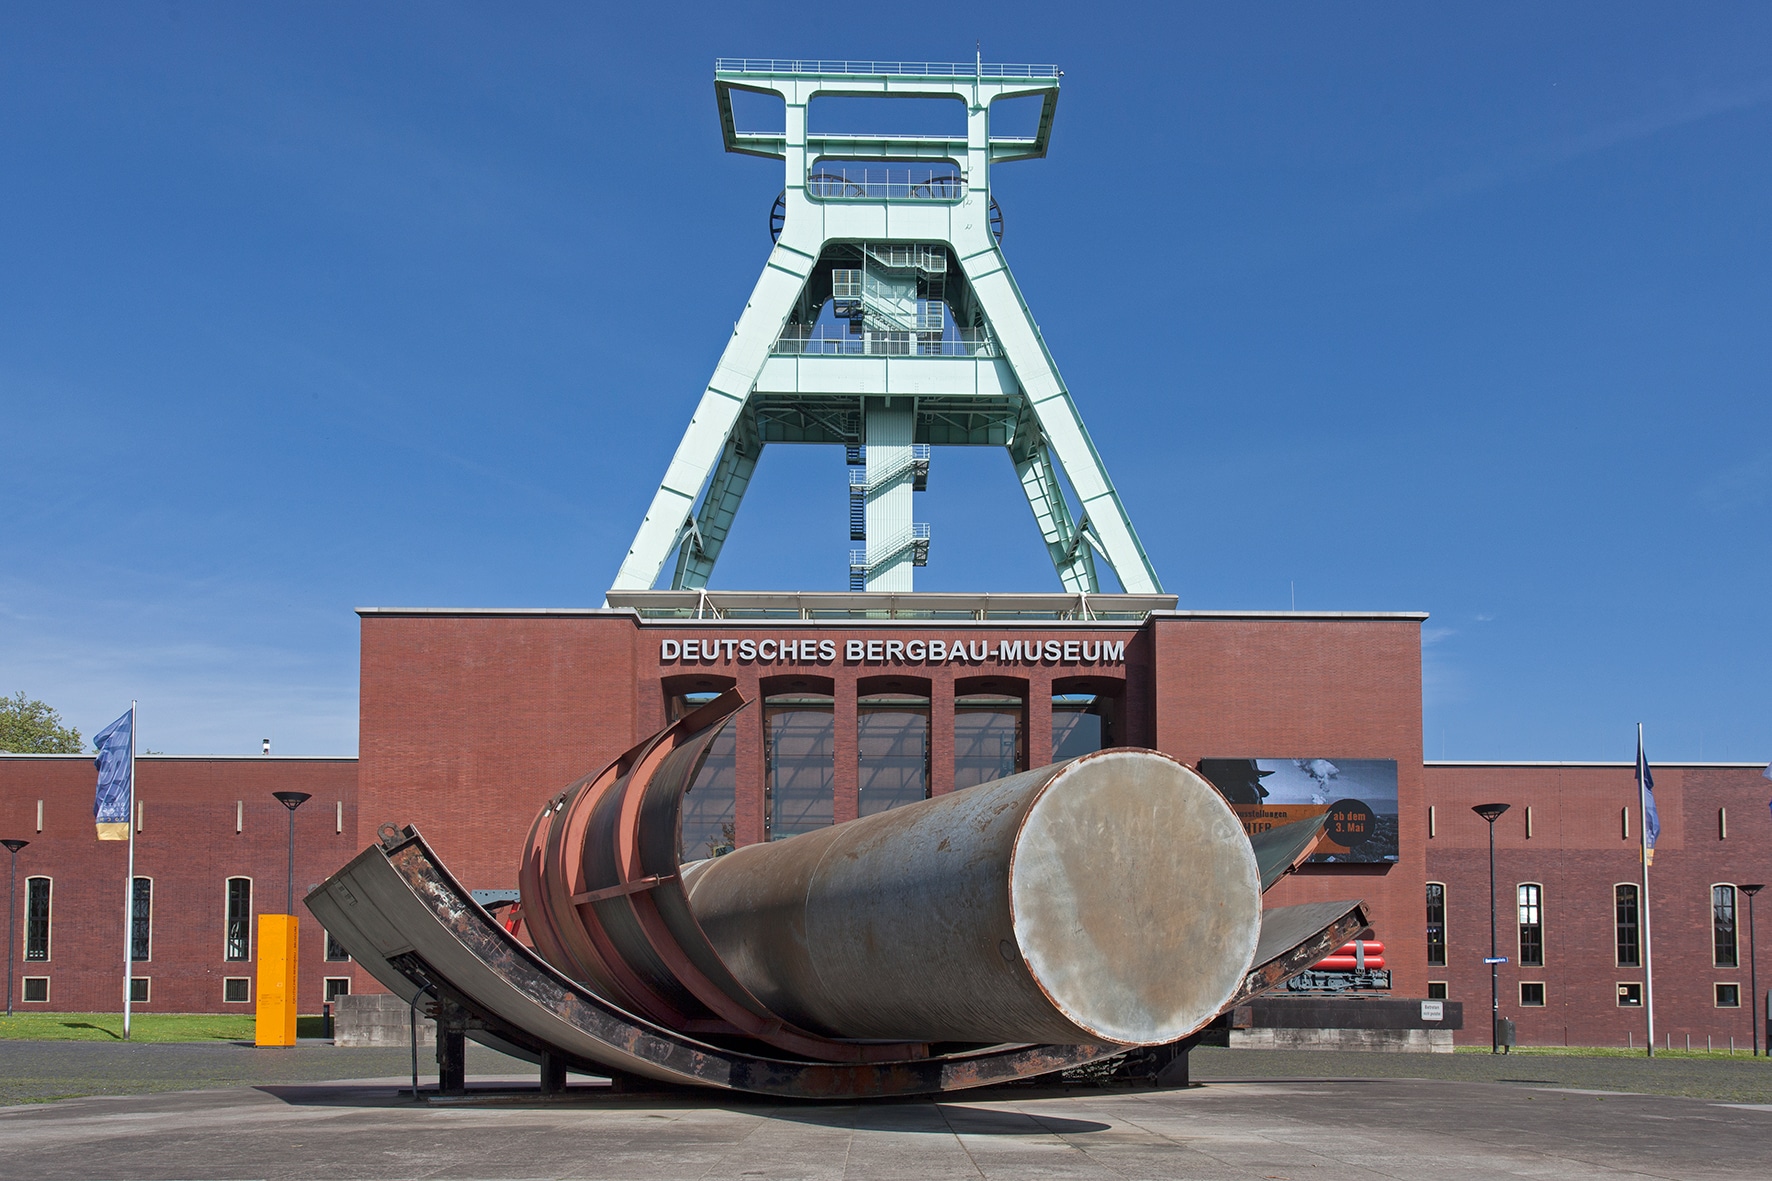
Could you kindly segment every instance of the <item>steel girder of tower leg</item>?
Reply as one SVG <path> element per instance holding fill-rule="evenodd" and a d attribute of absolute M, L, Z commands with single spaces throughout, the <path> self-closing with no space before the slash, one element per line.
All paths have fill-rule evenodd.
<path fill-rule="evenodd" d="M 906 398 L 919 407 L 918 442 L 987 441 L 954 438 L 949 424 L 958 418 L 1014 422 L 1005 443 L 1062 586 L 1071 591 L 1099 591 L 1096 557 L 1104 558 L 1127 593 L 1159 593 L 1160 583 L 991 231 L 990 164 L 1044 156 L 1057 98 L 1058 72 L 1050 67 L 951 66 L 773 61 L 719 64 L 716 87 L 727 150 L 783 160 L 786 172 L 779 237 L 616 577 L 614 589 L 650 589 L 676 553 L 672 587 L 705 587 L 766 441 L 777 437 L 759 426 L 759 406 L 767 405 L 772 425 L 785 408 L 815 418 L 841 402 L 852 422 L 864 421 L 870 398 Z M 993 347 L 978 356 L 808 356 L 778 345 L 827 249 L 868 243 L 939 244 L 963 273 Z M 806 117 L 811 100 L 820 94 L 959 98 L 967 109 L 967 135 L 954 138 L 810 135 Z M 870 183 L 831 185 L 828 161 L 869 160 L 892 166 L 951 165 L 957 179 L 918 186 Z M 782 133 L 740 133 L 732 116 L 732 89 L 778 95 L 786 106 Z M 1038 132 L 1032 139 L 991 135 L 988 121 L 993 100 L 1027 96 L 1043 100 Z M 804 441 L 840 441 L 821 428 Z M 1065 494 L 1066 482 L 1081 504 L 1074 514 Z"/>

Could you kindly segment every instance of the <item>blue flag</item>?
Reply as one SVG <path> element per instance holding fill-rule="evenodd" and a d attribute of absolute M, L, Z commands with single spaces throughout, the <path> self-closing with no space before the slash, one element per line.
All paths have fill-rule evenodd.
<path fill-rule="evenodd" d="M 1658 811 L 1653 793 L 1653 779 L 1644 748 L 1641 726 L 1639 727 L 1636 775 L 1642 797 L 1643 817 L 1643 827 L 1642 832 L 1646 864 L 1652 864 L 1653 853 L 1660 830 Z"/>
<path fill-rule="evenodd" d="M 95 762 L 98 772 L 95 811 L 98 840 L 128 840 L 133 800 L 133 775 L 132 709 L 94 736 L 93 741 L 97 751 Z"/>

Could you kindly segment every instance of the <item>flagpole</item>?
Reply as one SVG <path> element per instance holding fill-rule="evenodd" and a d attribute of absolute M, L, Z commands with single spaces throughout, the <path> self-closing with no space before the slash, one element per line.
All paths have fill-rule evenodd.
<path fill-rule="evenodd" d="M 135 791 L 136 719 L 137 702 L 132 700 L 130 715 L 130 744 L 128 810 L 128 843 L 124 935 L 124 969 L 122 1027 L 122 1040 L 130 1040 L 132 979 L 133 963 L 132 957 L 134 874 L 134 838 L 137 820 Z"/>
<path fill-rule="evenodd" d="M 1643 943 L 1644 995 L 1647 1025 L 1647 1057 L 1654 1057 L 1654 1017 L 1649 885 L 1650 853 L 1648 842 L 1648 806 L 1645 773 L 1647 762 L 1643 739 L 1643 725 L 1638 723 L 1638 740 L 1637 783 L 1639 790 L 1639 834 L 1641 853 L 1642 890 L 1641 901 Z"/>

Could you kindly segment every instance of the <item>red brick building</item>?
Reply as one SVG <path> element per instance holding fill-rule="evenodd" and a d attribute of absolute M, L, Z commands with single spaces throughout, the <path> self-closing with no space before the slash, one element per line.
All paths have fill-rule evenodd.
<path fill-rule="evenodd" d="M 1107 745 L 1148 745 L 1187 761 L 1394 767 L 1394 802 L 1379 806 L 1393 853 L 1373 860 L 1307 864 L 1269 894 L 1275 902 L 1364 898 L 1399 997 L 1445 993 L 1479 1015 L 1487 1001 L 1487 833 L 1469 805 L 1493 798 L 1514 805 L 1496 828 L 1504 1014 L 1518 1019 L 1521 1043 L 1625 1044 L 1643 1011 L 1617 1005 L 1617 984 L 1642 977 L 1620 966 L 1614 885 L 1635 881 L 1635 837 L 1624 840 L 1621 811 L 1636 801 L 1630 766 L 1426 764 L 1421 755 L 1420 613 L 1185 612 L 1166 596 L 646 593 L 616 594 L 604 610 L 363 610 L 359 760 L 142 758 L 137 876 L 152 878 L 148 1011 L 225 1011 L 252 966 L 229 911 L 229 879 L 249 879 L 252 913 L 282 910 L 288 819 L 269 793 L 292 788 L 315 796 L 297 814 L 297 895 L 372 841 L 379 823 L 415 823 L 469 888 L 512 888 L 522 840 L 543 801 L 709 694 L 736 687 L 753 703 L 734 720 L 687 800 L 685 856 L 786 835 Z M 1741 919 L 1735 969 L 1716 966 L 1710 886 L 1766 879 L 1772 832 L 1757 767 L 1656 768 L 1664 829 L 1652 885 L 1658 1033 L 1747 1041 L 1747 932 Z M 0 756 L 0 834 L 33 840 L 20 856 L 19 977 L 48 981 L 48 1000 L 20 1004 L 60 1011 L 115 1009 L 123 944 L 123 847 L 93 839 L 91 759 L 83 757 Z M 324 960 L 323 938 L 308 922 L 301 951 L 304 1008 L 351 976 L 349 964 Z M 29 961 L 26 877 L 53 879 L 48 958 Z M 1535 884 L 1541 964 L 1519 965 L 1518 886 Z M 1736 1008 L 1717 1007 L 1721 982 L 1738 983 Z M 1476 1015 L 1460 1037 L 1485 1041 L 1487 1023 Z"/>

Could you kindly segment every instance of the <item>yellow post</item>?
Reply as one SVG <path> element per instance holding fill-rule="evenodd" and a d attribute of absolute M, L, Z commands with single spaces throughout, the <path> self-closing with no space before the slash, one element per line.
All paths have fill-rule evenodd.
<path fill-rule="evenodd" d="M 260 1046 L 294 1046 L 296 1042 L 297 1016 L 297 942 L 298 920 L 294 915 L 261 914 L 258 919 L 258 958 L 255 1045 Z"/>

